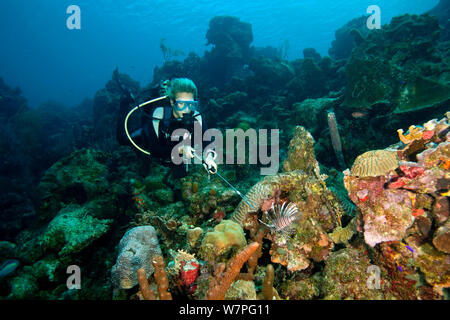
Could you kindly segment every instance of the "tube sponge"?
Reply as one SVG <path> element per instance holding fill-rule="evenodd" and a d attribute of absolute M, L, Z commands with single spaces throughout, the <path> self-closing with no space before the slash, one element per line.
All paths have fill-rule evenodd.
<path fill-rule="evenodd" d="M 327 116 L 328 124 L 330 132 L 332 144 L 335 153 L 338 161 L 339 166 L 340 166 L 344 169 L 347 167 L 344 158 L 342 147 L 342 145 L 339 133 L 335 113 L 332 111 L 328 111 Z"/>

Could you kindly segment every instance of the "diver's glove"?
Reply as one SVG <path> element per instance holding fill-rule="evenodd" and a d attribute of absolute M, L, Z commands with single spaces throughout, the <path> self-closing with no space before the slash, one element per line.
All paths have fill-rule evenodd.
<path fill-rule="evenodd" d="M 178 151 L 180 155 L 187 159 L 191 159 L 194 158 L 194 154 L 195 150 L 190 146 L 184 145 L 186 146 L 183 146 L 179 147 Z"/>
<path fill-rule="evenodd" d="M 217 165 L 215 161 L 217 154 L 214 150 L 209 150 L 207 153 L 206 159 L 203 161 L 203 165 L 208 172 L 208 173 L 213 174 L 215 174 L 217 171 Z"/>

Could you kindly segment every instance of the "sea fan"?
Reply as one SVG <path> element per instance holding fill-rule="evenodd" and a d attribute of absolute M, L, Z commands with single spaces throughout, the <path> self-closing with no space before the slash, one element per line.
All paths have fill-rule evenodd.
<path fill-rule="evenodd" d="M 296 205 L 292 202 L 286 205 L 285 201 L 281 206 L 277 203 L 276 205 L 272 204 L 270 211 L 273 215 L 269 218 L 271 223 L 266 223 L 260 220 L 259 221 L 268 227 L 273 232 L 288 233 L 293 222 L 297 220 L 299 211 Z"/>

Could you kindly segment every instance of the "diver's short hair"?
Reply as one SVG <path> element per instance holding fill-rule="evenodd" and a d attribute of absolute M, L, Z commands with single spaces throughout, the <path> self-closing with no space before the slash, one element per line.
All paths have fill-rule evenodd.
<path fill-rule="evenodd" d="M 167 89 L 167 95 L 170 99 L 175 100 L 175 97 L 177 93 L 181 92 L 185 92 L 192 93 L 195 100 L 197 99 L 197 88 L 193 81 L 191 79 L 185 78 L 175 78 L 171 80 L 169 85 Z"/>

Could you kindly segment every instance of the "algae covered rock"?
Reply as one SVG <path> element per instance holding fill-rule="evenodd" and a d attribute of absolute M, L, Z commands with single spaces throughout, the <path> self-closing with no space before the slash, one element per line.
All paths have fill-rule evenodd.
<path fill-rule="evenodd" d="M 443 225 L 437 229 L 434 235 L 433 242 L 434 246 L 439 250 L 445 253 L 450 253 L 450 220 L 446 220 L 448 221 Z"/>
<path fill-rule="evenodd" d="M 307 278 L 299 280 L 293 279 L 289 281 L 285 281 L 281 286 L 281 294 L 286 297 L 290 300 L 311 300 L 320 297 L 321 273 L 317 273 Z"/>
<path fill-rule="evenodd" d="M 356 218 L 353 218 L 350 222 L 346 227 L 337 226 L 333 231 L 333 232 L 328 234 L 328 236 L 333 242 L 337 244 L 341 243 L 348 244 L 349 241 L 353 236 L 356 232 Z"/>
<path fill-rule="evenodd" d="M 36 278 L 30 273 L 25 273 L 25 272 L 13 278 L 10 282 L 10 293 L 8 296 L 9 299 L 20 300 L 31 299 L 35 299 L 38 294 L 39 290 Z"/>
<path fill-rule="evenodd" d="M 442 59 L 445 53 L 441 53 L 438 45 L 440 30 L 438 19 L 429 15 L 405 15 L 394 17 L 389 25 L 385 25 L 379 32 L 372 32 L 354 51 L 346 67 L 347 84 L 344 105 L 350 108 L 359 109 L 364 108 L 368 109 L 375 108 L 382 104 L 389 105 L 393 113 L 404 113 L 433 108 L 440 110 L 445 107 L 450 99 L 450 85 L 448 74 L 448 59 Z M 445 70 L 443 75 L 440 70 Z"/>
<path fill-rule="evenodd" d="M 410 192 L 405 190 L 400 190 L 384 189 L 384 185 L 387 181 L 385 176 L 356 178 L 347 174 L 344 178 L 344 183 L 349 193 L 351 200 L 358 206 L 361 211 L 364 222 L 364 232 L 365 242 L 373 247 L 379 242 L 402 240 L 406 235 L 406 230 L 411 226 L 414 221 L 414 217 L 412 214 L 412 208 L 413 204 L 410 196 Z"/>
<path fill-rule="evenodd" d="M 330 256 L 326 261 L 322 279 L 321 292 L 325 299 L 377 299 L 383 299 L 383 295 L 382 291 L 376 288 L 372 289 L 367 286 L 367 283 L 371 274 L 368 269 L 371 265 L 368 257 L 358 250 L 351 248 L 346 248 L 333 253 Z"/>
<path fill-rule="evenodd" d="M 253 281 L 237 280 L 231 285 L 226 294 L 225 299 L 228 300 L 256 300 L 256 292 L 255 285 Z"/>
<path fill-rule="evenodd" d="M 294 136 L 291 140 L 289 146 L 287 158 L 282 166 L 285 171 L 301 170 L 308 174 L 313 174 L 315 173 L 320 174 L 319 165 L 315 157 L 314 150 L 314 139 L 308 131 L 306 131 L 304 127 L 297 126 L 295 130 Z"/>
<path fill-rule="evenodd" d="M 74 152 L 58 161 L 47 170 L 38 187 L 38 192 L 40 200 L 40 207 L 38 212 L 43 219 L 49 219 L 55 216 L 65 203 L 77 203 L 81 205 L 89 201 L 104 197 L 109 194 L 109 181 L 108 183 L 109 170 L 106 164 L 107 158 L 106 154 L 102 152 L 89 149 L 83 149 Z M 108 203 L 104 202 L 105 208 L 99 207 L 99 211 L 108 210 Z"/>
<path fill-rule="evenodd" d="M 53 220 L 48 225 L 41 238 L 41 243 L 44 248 L 49 251 L 56 251 L 61 256 L 65 256 L 72 255 L 79 252 L 89 245 L 95 240 L 99 238 L 109 230 L 109 226 L 113 220 L 102 219 L 98 219 L 92 216 L 85 208 L 74 205 L 71 205 L 61 210 Z"/>
<path fill-rule="evenodd" d="M 398 106 L 395 108 L 394 113 L 403 113 L 411 111 L 415 111 L 443 105 L 447 104 L 450 100 L 450 84 L 440 82 L 440 81 L 419 76 L 408 83 L 400 92 L 400 98 L 398 101 Z"/>
<path fill-rule="evenodd" d="M 303 126 L 315 137 L 319 132 L 320 126 L 325 120 L 326 111 L 333 108 L 337 103 L 337 99 L 333 98 L 318 98 L 316 99 L 307 99 L 300 102 L 294 103 L 292 107 L 295 112 L 295 119 L 297 124 Z"/>
<path fill-rule="evenodd" d="M 443 288 L 450 288 L 450 255 L 436 250 L 430 243 L 426 243 L 418 248 L 418 252 L 417 265 L 422 273 L 423 273 L 427 282 L 431 285 L 441 294 Z"/>
<path fill-rule="evenodd" d="M 336 30 L 335 35 L 335 40 L 332 41 L 331 47 L 328 51 L 329 55 L 334 59 L 346 59 L 351 55 L 352 51 L 358 44 L 355 34 L 358 33 L 362 37 L 366 37 L 370 30 L 366 26 L 367 16 L 362 16 L 357 18 L 353 19 L 340 28 Z"/>
<path fill-rule="evenodd" d="M 8 241 L 0 241 L 0 261 L 5 260 L 6 260 L 15 256 L 16 244 L 13 243 Z"/>
<path fill-rule="evenodd" d="M 318 222 L 313 219 L 304 217 L 298 221 L 297 226 L 293 235 L 287 236 L 279 233 L 268 236 L 272 243 L 270 251 L 272 262 L 282 264 L 290 271 L 298 271 L 303 270 L 310 266 L 313 261 L 319 262 L 325 260 L 333 249 L 334 245 L 322 228 Z"/>

